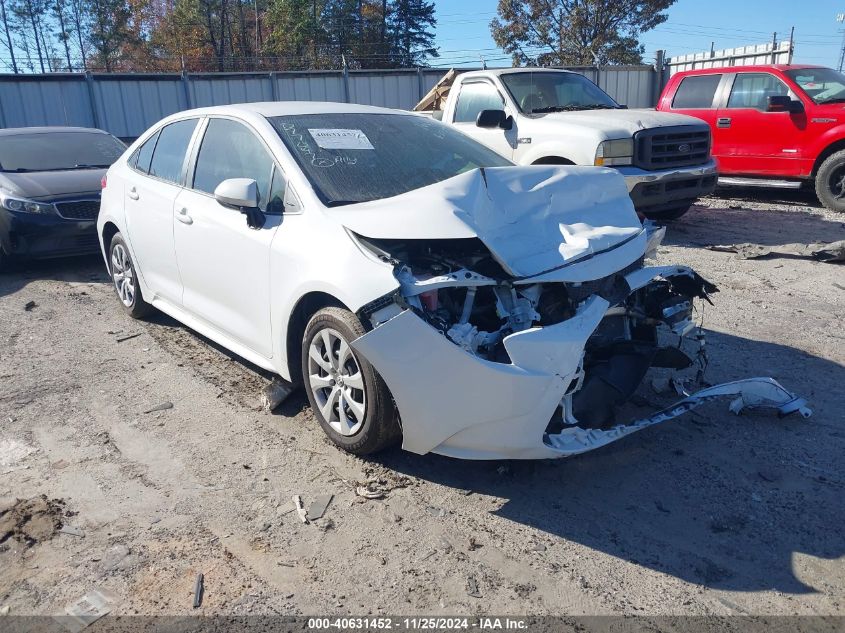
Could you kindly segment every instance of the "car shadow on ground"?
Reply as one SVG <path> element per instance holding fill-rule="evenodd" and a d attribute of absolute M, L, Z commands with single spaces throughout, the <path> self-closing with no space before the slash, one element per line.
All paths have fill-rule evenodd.
<path fill-rule="evenodd" d="M 845 213 L 840 221 L 826 219 L 820 215 L 809 211 L 785 210 L 762 210 L 749 208 L 709 207 L 695 205 L 685 216 L 669 225 L 663 244 L 669 246 L 696 247 L 750 243 L 768 246 L 796 243 L 814 243 L 835 241 L 845 239 Z"/>
<path fill-rule="evenodd" d="M 743 201 L 763 203 L 791 205 L 801 205 L 821 209 L 823 206 L 818 199 L 812 186 L 805 185 L 798 189 L 787 189 L 772 187 L 730 187 L 726 186 L 718 187 L 714 193 L 708 197 L 715 200 L 723 199 L 728 203 Z"/>
<path fill-rule="evenodd" d="M 8 270 L 0 273 L 0 297 L 14 294 L 34 280 L 49 280 L 64 281 L 70 283 L 109 283 L 109 278 L 102 256 L 94 254 L 85 256 L 37 260 L 19 260 L 10 262 Z"/>
<path fill-rule="evenodd" d="M 774 375 L 788 388 L 808 398 L 815 413 L 808 421 L 794 415 L 780 420 L 774 412 L 756 411 L 738 417 L 727 412 L 728 400 L 708 404 L 686 416 L 643 431 L 604 448 L 572 458 L 555 461 L 468 462 L 431 455 L 419 456 L 396 449 L 373 458 L 385 466 L 420 479 L 504 500 L 497 516 L 694 584 L 735 591 L 775 590 L 793 594 L 812 593 L 821 589 L 804 584 L 796 570 L 795 557 L 803 554 L 830 560 L 845 554 L 845 534 L 838 528 L 845 520 L 845 507 L 841 502 L 845 482 L 839 465 L 845 444 L 844 397 L 845 367 L 792 348 L 710 332 L 710 346 L 735 357 L 733 367 L 749 367 L 746 375 L 707 375 L 712 383 L 756 375 Z M 643 386 L 639 393 L 657 399 L 650 387 Z M 678 398 L 659 395 L 661 407 Z"/>

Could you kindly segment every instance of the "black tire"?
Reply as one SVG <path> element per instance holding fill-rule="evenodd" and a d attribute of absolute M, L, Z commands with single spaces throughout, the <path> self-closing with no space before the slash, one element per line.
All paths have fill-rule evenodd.
<path fill-rule="evenodd" d="M 366 455 L 382 450 L 396 443 L 402 436 L 392 398 L 386 384 L 366 359 L 349 350 L 350 357 L 340 370 L 346 374 L 329 373 L 336 370 L 325 352 L 330 347 L 336 366 L 340 337 L 346 344 L 365 334 L 364 327 L 355 315 L 346 309 L 330 307 L 319 310 L 310 320 L 304 332 L 301 357 L 303 385 L 307 394 L 314 415 L 329 438 L 342 449 L 355 455 Z M 343 382 L 344 374 L 347 379 L 359 375 L 364 389 L 356 389 Z M 332 386 L 319 387 L 312 384 L 312 368 L 317 376 L 330 382 Z M 363 402 L 363 420 L 358 420 L 353 411 L 352 404 Z M 310 356 L 309 351 L 313 342 L 314 344 L 324 366 Z M 348 434 L 341 433 L 335 426 L 345 427 L 339 411 L 342 405 Z M 333 405 L 327 403 L 339 388 L 342 400 L 332 399 Z M 321 405 L 328 408 L 331 421 L 321 412 Z M 337 375 L 342 379 L 335 382 Z M 328 346 L 324 335 L 329 341 Z"/>
<path fill-rule="evenodd" d="M 119 233 L 113 236 L 109 248 L 109 272 L 112 278 L 114 288 L 121 306 L 130 317 L 137 319 L 141 319 L 147 316 L 153 311 L 153 307 L 144 300 L 139 284 L 136 270 L 132 261 L 129 249 Z M 128 295 L 121 296 L 121 291 L 119 287 L 123 283 L 128 283 L 131 288 L 131 301 L 127 300 Z M 127 275 L 118 269 L 116 261 L 123 261 L 124 265 L 131 275 Z"/>
<path fill-rule="evenodd" d="M 678 219 L 687 213 L 693 205 L 693 203 L 687 203 L 680 206 L 670 209 L 652 212 L 644 211 L 643 214 L 646 218 L 659 222 L 670 222 Z"/>
<path fill-rule="evenodd" d="M 845 149 L 831 155 L 822 163 L 817 172 L 815 179 L 815 189 L 818 200 L 827 208 L 839 212 L 845 212 Z"/>

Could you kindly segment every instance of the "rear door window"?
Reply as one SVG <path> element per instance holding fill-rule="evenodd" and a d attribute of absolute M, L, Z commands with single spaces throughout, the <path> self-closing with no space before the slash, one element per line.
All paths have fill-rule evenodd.
<path fill-rule="evenodd" d="M 672 103 L 672 109 L 709 109 L 713 107 L 714 97 L 722 77 L 720 73 L 711 75 L 689 76 L 683 79 L 677 90 Z"/>
<path fill-rule="evenodd" d="M 768 97 L 773 96 L 788 96 L 794 97 L 784 82 L 769 73 L 740 73 L 736 77 L 732 88 L 727 107 L 731 109 L 754 109 L 766 111 L 768 107 Z"/>
<path fill-rule="evenodd" d="M 476 82 L 462 85 L 457 101 L 454 119 L 454 123 L 475 123 L 478 115 L 481 111 L 489 109 L 502 110 L 504 106 L 503 99 L 494 86 L 486 82 Z"/>
<path fill-rule="evenodd" d="M 188 147 L 197 123 L 197 119 L 189 119 L 168 124 L 160 131 L 158 137 L 150 164 L 149 175 L 177 184 L 181 184 L 182 171 Z"/>
<path fill-rule="evenodd" d="M 136 169 L 148 175 L 153 154 L 159 134 L 158 131 L 138 149 L 135 154 L 135 159 L 132 163 Z"/>

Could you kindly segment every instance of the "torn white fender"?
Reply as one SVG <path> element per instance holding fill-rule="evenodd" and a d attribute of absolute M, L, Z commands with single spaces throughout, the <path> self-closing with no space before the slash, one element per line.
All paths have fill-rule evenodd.
<path fill-rule="evenodd" d="M 806 418 L 813 414 L 805 400 L 788 391 L 773 379 L 760 377 L 726 383 L 704 389 L 689 396 L 671 406 L 656 413 L 651 416 L 625 425 L 621 425 L 605 430 L 570 427 L 556 434 L 546 434 L 545 443 L 556 452 L 559 457 L 576 455 L 604 446 L 643 429 L 672 419 L 692 410 L 706 402 L 728 396 L 739 396 L 730 403 L 730 410 L 737 414 L 746 409 L 759 408 L 763 407 L 777 409 L 780 415 L 786 415 L 797 411 Z"/>
<path fill-rule="evenodd" d="M 514 364 L 487 361 L 463 350 L 408 309 L 351 343 L 354 350 L 364 356 L 378 370 L 390 389 L 399 411 L 403 430 L 403 449 L 422 454 L 429 452 L 470 459 L 527 459 L 555 457 L 556 453 L 543 443 L 543 436 L 550 419 L 577 373 L 585 344 L 607 311 L 608 301 L 594 295 L 584 303 L 573 318 L 548 327 L 525 330 L 504 338 L 504 345 Z"/>

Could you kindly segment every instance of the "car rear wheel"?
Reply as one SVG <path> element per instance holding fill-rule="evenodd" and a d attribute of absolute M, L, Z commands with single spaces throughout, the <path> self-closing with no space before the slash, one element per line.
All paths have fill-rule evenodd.
<path fill-rule="evenodd" d="M 678 219 L 688 212 L 692 208 L 692 203 L 687 203 L 670 209 L 653 212 L 644 211 L 643 214 L 647 218 L 659 222 L 670 222 Z"/>
<path fill-rule="evenodd" d="M 845 212 L 845 150 L 834 153 L 828 157 L 821 165 L 816 175 L 815 184 L 816 193 L 819 200 L 826 208 L 840 212 Z"/>
<path fill-rule="evenodd" d="M 330 307 L 318 311 L 309 321 L 303 338 L 302 359 L 303 382 L 314 415 L 329 438 L 339 447 L 353 454 L 362 455 L 379 451 L 395 443 L 401 437 L 395 409 L 387 386 L 371 365 L 350 347 L 350 342 L 365 334 L 363 326 L 354 314 L 345 309 Z"/>
<path fill-rule="evenodd" d="M 128 247 L 118 232 L 112 239 L 109 252 L 109 268 L 117 296 L 125 312 L 134 318 L 139 319 L 148 315 L 154 308 L 144 300 L 141 292 L 136 271 L 132 262 Z"/>

